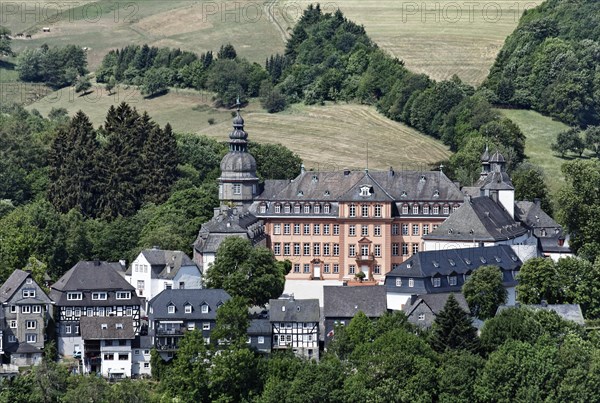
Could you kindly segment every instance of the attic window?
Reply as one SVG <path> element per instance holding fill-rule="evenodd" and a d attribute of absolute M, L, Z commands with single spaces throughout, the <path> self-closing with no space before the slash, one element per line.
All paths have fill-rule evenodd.
<path fill-rule="evenodd" d="M 420 182 L 425 182 L 426 180 L 426 179 L 425 175 L 421 175 L 420 180 Z"/>
<path fill-rule="evenodd" d="M 312 176 L 312 180 L 313 182 L 317 182 L 318 181 L 318 177 L 316 174 Z"/>
<path fill-rule="evenodd" d="M 192 313 L 192 306 L 188 304 L 188 305 L 185 306 L 185 313 L 187 314 Z"/>
<path fill-rule="evenodd" d="M 115 325 L 117 330 L 121 330 L 123 329 L 123 325 L 122 323 L 118 323 Z"/>
<path fill-rule="evenodd" d="M 402 191 L 401 196 L 402 197 L 407 197 L 407 192 L 406 191 Z"/>
<path fill-rule="evenodd" d="M 168 308 L 168 313 L 170 314 L 174 314 L 175 312 L 175 306 L 173 305 L 169 305 Z"/>
<path fill-rule="evenodd" d="M 201 306 L 201 312 L 204 313 L 208 313 L 209 311 L 209 306 L 205 304 Z"/>
<path fill-rule="evenodd" d="M 372 189 L 371 187 L 367 185 L 364 185 L 360 187 L 360 193 L 359 195 L 363 197 L 367 197 L 371 195 L 372 193 Z"/>
<path fill-rule="evenodd" d="M 480 261 L 484 264 L 488 263 L 486 262 L 488 261 L 484 258 L 486 257 L 481 256 L 483 257 L 480 257 Z"/>
<path fill-rule="evenodd" d="M 103 330 L 107 330 L 108 329 L 108 325 L 106 323 L 102 323 L 101 325 L 101 329 Z"/>
<path fill-rule="evenodd" d="M 448 234 L 452 234 L 453 233 L 453 229 L 452 228 L 448 230 Z"/>
<path fill-rule="evenodd" d="M 301 310 L 300 306 L 297 306 L 297 311 L 300 312 L 300 308 Z"/>
<path fill-rule="evenodd" d="M 494 256 L 494 258 L 496 261 L 497 262 L 501 262 L 501 258 L 497 256 Z"/>
<path fill-rule="evenodd" d="M 456 264 L 454 260 L 452 259 L 448 259 L 450 265 L 452 266 L 456 266 Z"/>
<path fill-rule="evenodd" d="M 412 262 L 408 262 L 407 264 L 407 268 L 410 268 L 408 269 L 412 268 Z"/>
<path fill-rule="evenodd" d="M 472 235 L 474 234 L 474 230 L 472 229 L 470 229 L 469 234 Z"/>
<path fill-rule="evenodd" d="M 298 191 L 297 196 L 303 196 L 303 194 L 304 196 L 303 191 L 299 190 L 301 191 Z"/>
<path fill-rule="evenodd" d="M 438 262 L 434 260 L 433 262 L 432 260 L 432 263 L 435 268 L 439 268 L 439 264 Z"/>
<path fill-rule="evenodd" d="M 470 259 L 464 259 L 465 263 L 468 265 L 470 265 L 472 263 Z"/>
<path fill-rule="evenodd" d="M 324 193 L 324 196 L 330 196 L 330 193 L 327 189 Z"/>
<path fill-rule="evenodd" d="M 26 280 L 26 284 L 32 284 L 32 279 L 31 278 L 27 278 Z"/>
<path fill-rule="evenodd" d="M 285 306 L 282 306 L 281 308 L 282 312 L 285 312 L 286 309 Z"/>
<path fill-rule="evenodd" d="M 433 197 L 436 198 L 440 197 L 439 196 L 439 190 L 435 190 L 434 193 Z"/>
<path fill-rule="evenodd" d="M 512 254 L 511 259 L 516 262 L 518 259 L 519 258 L 515 255 L 513 255 Z"/>

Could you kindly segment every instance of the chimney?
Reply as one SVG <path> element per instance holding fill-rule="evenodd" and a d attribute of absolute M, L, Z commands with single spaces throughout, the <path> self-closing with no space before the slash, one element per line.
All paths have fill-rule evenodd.
<path fill-rule="evenodd" d="M 390 177 L 392 177 L 396 174 L 395 173 L 393 169 L 393 167 L 390 166 L 388 173 L 389 178 Z"/>
<path fill-rule="evenodd" d="M 350 171 L 351 173 L 350 169 L 346 168 L 344 168 L 344 176 L 346 176 L 350 175 Z"/>
<path fill-rule="evenodd" d="M 305 173 L 305 166 L 302 162 L 301 167 L 301 174 Z"/>
<path fill-rule="evenodd" d="M 120 259 L 119 262 L 122 267 L 126 267 L 127 263 L 125 259 Z"/>

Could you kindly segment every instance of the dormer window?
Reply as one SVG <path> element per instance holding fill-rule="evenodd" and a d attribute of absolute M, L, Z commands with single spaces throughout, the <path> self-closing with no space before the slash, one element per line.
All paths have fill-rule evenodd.
<path fill-rule="evenodd" d="M 456 267 L 456 264 L 454 260 L 452 259 L 448 259 L 450 265 L 454 267 L 455 265 Z"/>
<path fill-rule="evenodd" d="M 302 193 L 304 192 L 300 190 L 299 192 L 298 190 L 297 196 L 301 197 L 301 196 L 305 195 Z"/>
<path fill-rule="evenodd" d="M 402 206 L 402 214 L 408 214 L 409 212 L 409 206 L 405 204 L 405 205 Z"/>
<path fill-rule="evenodd" d="M 449 213 L 449 206 L 444 206 L 443 209 L 443 213 L 444 215 L 448 215 Z"/>
<path fill-rule="evenodd" d="M 131 292 L 119 291 L 117 291 L 116 294 L 116 298 L 119 300 L 127 300 L 131 298 Z"/>
<path fill-rule="evenodd" d="M 35 294 L 35 289 L 24 289 L 23 288 L 22 293 L 23 298 L 35 298 L 36 292 Z"/>
<path fill-rule="evenodd" d="M 408 196 L 406 191 L 402 191 L 401 196 L 402 198 L 406 198 Z"/>
<path fill-rule="evenodd" d="M 484 264 L 488 263 L 487 262 L 486 258 L 482 256 L 481 258 L 480 256 L 480 261 Z"/>
<path fill-rule="evenodd" d="M 80 292 L 68 292 L 67 295 L 67 300 L 82 300 L 82 293 Z"/>
<path fill-rule="evenodd" d="M 174 314 L 175 312 L 175 306 L 173 305 L 169 305 L 168 308 L 168 314 Z"/>
<path fill-rule="evenodd" d="M 305 214 L 309 214 L 310 212 L 310 204 L 305 204 L 304 207 L 304 212 Z"/>
<path fill-rule="evenodd" d="M 432 280 L 433 287 L 435 287 L 437 288 L 441 286 L 441 278 L 439 277 L 433 277 Z"/>
<path fill-rule="evenodd" d="M 92 300 L 106 300 L 107 298 L 107 293 L 105 292 L 95 292 L 93 293 L 92 294 Z"/>
<path fill-rule="evenodd" d="M 496 261 L 497 262 L 501 262 L 501 258 L 498 256 L 494 256 L 494 258 Z"/>
<path fill-rule="evenodd" d="M 291 208 L 289 204 L 286 204 L 284 207 L 284 213 L 290 213 Z"/>
<path fill-rule="evenodd" d="M 362 197 L 366 197 L 370 196 L 372 192 L 371 191 L 372 188 L 371 187 L 367 185 L 364 185 L 360 187 L 360 190 L 359 195 Z"/>
<path fill-rule="evenodd" d="M 281 213 L 281 206 L 280 204 L 276 204 L 274 207 L 274 212 L 277 213 Z"/>
<path fill-rule="evenodd" d="M 433 215 L 438 215 L 439 213 L 439 206 L 433 206 L 432 211 Z"/>
<path fill-rule="evenodd" d="M 516 262 L 518 259 L 519 258 L 515 255 L 513 255 L 512 254 L 511 259 Z"/>
<path fill-rule="evenodd" d="M 421 175 L 420 180 L 420 182 L 425 182 L 426 180 L 426 179 L 425 175 Z"/>
<path fill-rule="evenodd" d="M 106 323 L 102 323 L 101 326 L 101 330 L 106 330 L 108 329 L 108 325 Z"/>
<path fill-rule="evenodd" d="M 209 312 L 209 306 L 207 304 L 203 304 L 201 307 L 201 312 L 205 314 Z"/>
<path fill-rule="evenodd" d="M 432 263 L 435 268 L 439 268 L 439 262 L 438 262 L 434 260 L 433 262 L 432 260 Z"/>
<path fill-rule="evenodd" d="M 123 328 L 123 324 L 121 323 L 116 323 L 115 326 L 117 330 L 122 330 Z"/>
<path fill-rule="evenodd" d="M 330 212 L 330 203 L 329 205 L 328 203 L 324 205 L 323 209 L 325 214 L 329 214 Z"/>
<path fill-rule="evenodd" d="M 422 214 L 427 215 L 429 214 L 429 205 L 424 205 L 422 209 Z"/>
<path fill-rule="evenodd" d="M 319 204 L 315 204 L 313 208 L 315 214 L 319 214 L 320 212 L 320 206 Z"/>
<path fill-rule="evenodd" d="M 433 196 L 434 198 L 438 198 L 439 196 L 439 190 L 435 190 Z"/>
<path fill-rule="evenodd" d="M 457 284 L 457 276 L 455 275 L 448 277 L 448 281 L 450 286 L 456 286 Z"/>
<path fill-rule="evenodd" d="M 294 212 L 295 214 L 299 214 L 301 210 L 301 206 L 299 204 L 295 204 L 294 207 Z"/>
<path fill-rule="evenodd" d="M 328 190 L 324 192 L 324 196 L 330 196 L 330 192 Z"/>
<path fill-rule="evenodd" d="M 312 181 L 315 182 L 319 181 L 318 180 L 318 177 L 315 173 L 312 177 Z"/>
<path fill-rule="evenodd" d="M 414 206 L 413 204 L 412 210 L 412 214 L 418 215 L 419 213 L 419 207 L 416 203 Z"/>
<path fill-rule="evenodd" d="M 472 263 L 470 259 L 464 259 L 464 260 L 467 265 L 471 265 L 471 263 Z"/>
<path fill-rule="evenodd" d="M 188 304 L 186 305 L 185 306 L 185 313 L 188 314 L 192 313 L 192 306 Z"/>
<path fill-rule="evenodd" d="M 261 204 L 259 210 L 259 211 L 261 214 L 265 214 L 266 212 L 266 206 L 265 204 Z"/>

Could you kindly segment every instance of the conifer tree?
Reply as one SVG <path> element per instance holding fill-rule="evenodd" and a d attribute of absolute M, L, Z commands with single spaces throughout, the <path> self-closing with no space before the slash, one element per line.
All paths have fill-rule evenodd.
<path fill-rule="evenodd" d="M 95 212 L 98 187 L 98 173 L 96 167 L 96 157 L 98 149 L 98 144 L 95 131 L 89 119 L 83 112 L 79 111 L 70 122 L 67 128 L 60 128 L 50 150 L 50 187 L 48 196 L 55 208 L 64 213 L 74 208 L 78 209 L 84 216 L 93 216 Z"/>
<path fill-rule="evenodd" d="M 102 154 L 99 164 L 103 180 L 99 200 L 100 216 L 110 219 L 122 216 L 128 216 L 134 214 L 141 205 L 141 174 L 143 165 L 142 156 L 142 149 L 143 143 L 139 137 L 139 133 L 143 132 L 142 128 L 147 124 L 142 120 L 141 124 L 138 112 L 123 102 L 115 109 L 112 105 L 107 114 L 104 129 L 107 142 Z"/>
<path fill-rule="evenodd" d="M 464 349 L 462 350 L 476 351 L 479 345 L 476 330 L 472 325 L 472 321 L 468 314 L 462 309 L 452 293 L 448 298 L 443 310 L 439 312 L 435 319 L 430 340 L 430 343 L 433 349 L 439 352 L 443 352 L 447 350 Z"/>
<path fill-rule="evenodd" d="M 171 127 L 168 123 L 163 130 L 156 124 L 150 132 L 143 151 L 145 164 L 144 177 L 144 181 L 145 201 L 153 202 L 159 205 L 168 199 L 172 185 L 176 181 L 178 161 L 177 146 L 176 140 Z"/>

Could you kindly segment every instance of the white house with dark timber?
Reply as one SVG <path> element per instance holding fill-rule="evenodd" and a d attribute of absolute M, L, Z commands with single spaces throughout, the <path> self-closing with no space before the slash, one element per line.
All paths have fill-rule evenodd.
<path fill-rule="evenodd" d="M 272 326 L 273 350 L 282 349 L 290 349 L 297 355 L 313 359 L 319 359 L 319 330 L 320 314 L 319 299 L 295 299 L 292 297 L 288 299 L 272 299 L 269 303 L 270 308 L 269 317 Z"/>

